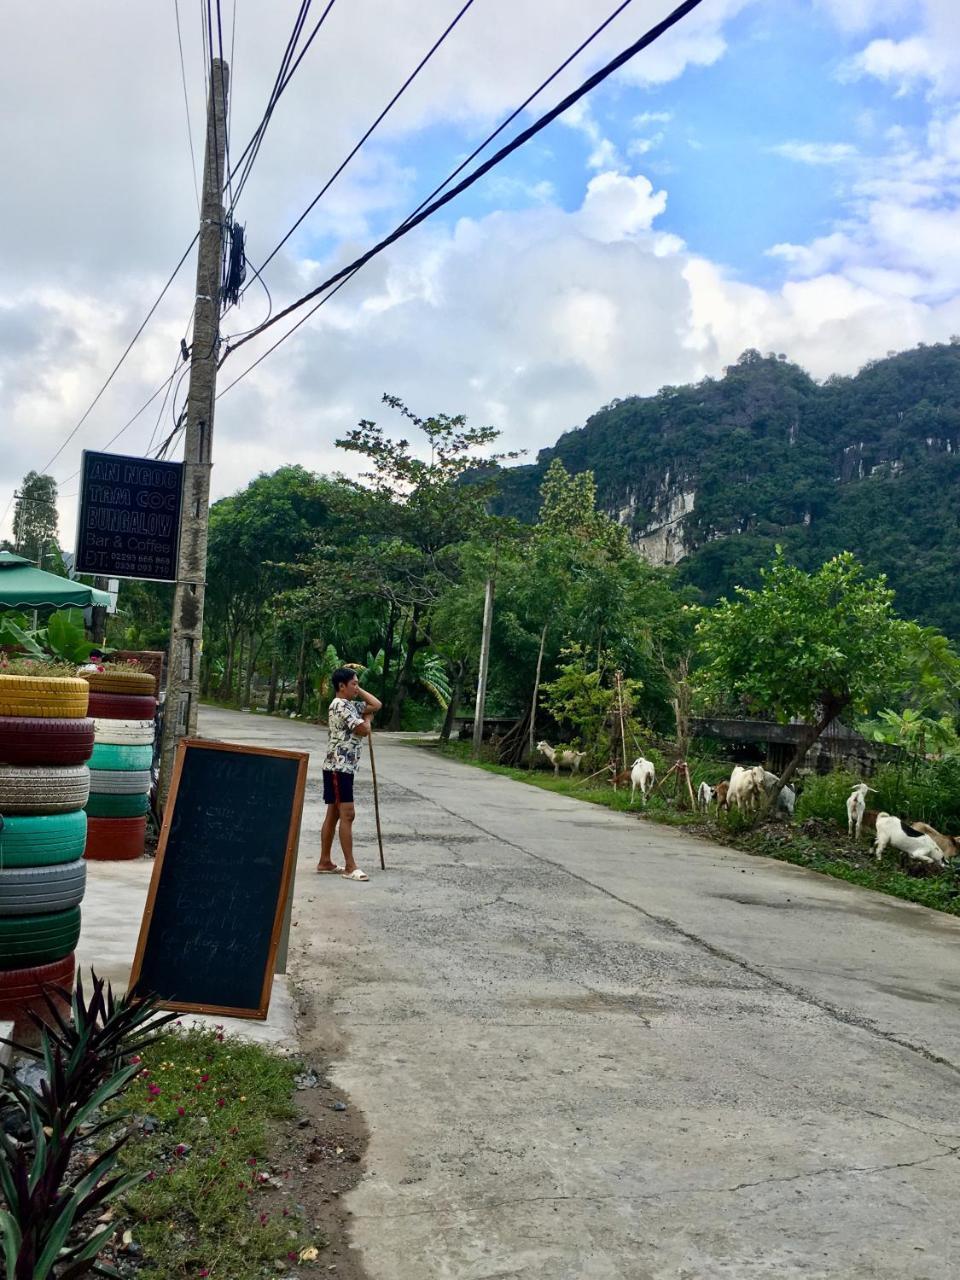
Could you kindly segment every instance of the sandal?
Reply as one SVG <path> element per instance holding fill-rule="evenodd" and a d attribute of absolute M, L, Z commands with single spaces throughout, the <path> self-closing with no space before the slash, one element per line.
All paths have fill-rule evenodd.
<path fill-rule="evenodd" d="M 358 868 L 355 868 L 352 872 L 341 871 L 342 878 L 357 881 L 368 881 L 369 877 L 365 872 Z"/>
<path fill-rule="evenodd" d="M 325 867 L 318 865 L 316 869 L 318 874 L 343 874 L 343 868 L 336 865 L 332 865 L 328 867 Z"/>

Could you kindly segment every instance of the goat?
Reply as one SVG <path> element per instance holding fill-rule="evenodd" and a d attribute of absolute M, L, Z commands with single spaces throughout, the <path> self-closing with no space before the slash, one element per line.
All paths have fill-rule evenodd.
<path fill-rule="evenodd" d="M 708 812 L 710 804 L 712 803 L 716 794 L 716 788 L 703 780 L 699 785 L 697 793 L 697 808 L 704 813 Z"/>
<path fill-rule="evenodd" d="M 863 811 L 862 823 L 862 827 L 870 831 L 876 831 L 876 821 L 880 811 L 867 809 Z"/>
<path fill-rule="evenodd" d="M 884 850 L 890 845 L 917 861 L 928 864 L 942 865 L 944 858 L 943 852 L 938 844 L 927 834 L 910 826 L 898 818 L 881 811 L 876 818 L 876 829 L 877 833 L 874 848 L 876 859 L 880 861 Z"/>
<path fill-rule="evenodd" d="M 570 768 L 572 774 L 578 773 L 586 752 L 573 749 L 555 750 L 547 741 L 540 741 L 537 745 L 537 749 L 548 759 L 553 766 L 555 776 L 559 776 L 559 771 L 561 766 Z"/>
<path fill-rule="evenodd" d="M 796 790 L 788 784 L 780 789 L 777 800 L 777 809 L 792 819 L 794 813 L 796 798 Z M 769 771 L 765 770 L 763 775 L 765 788 L 771 795 L 778 783 L 778 776 Z"/>
<path fill-rule="evenodd" d="M 631 781 L 631 805 L 634 801 L 635 794 L 638 787 L 640 788 L 642 804 L 645 806 L 648 797 L 655 783 L 655 767 L 652 762 L 641 756 L 636 759 L 632 765 L 630 777 Z"/>
<path fill-rule="evenodd" d="M 755 808 L 763 792 L 764 784 L 764 769 L 759 765 L 748 769 L 738 766 L 734 767 L 728 785 L 727 806 L 734 802 L 740 812 L 749 811 Z"/>
<path fill-rule="evenodd" d="M 718 815 L 721 808 L 727 810 L 729 806 L 728 803 L 728 795 L 729 783 L 726 779 L 717 783 L 713 790 Z"/>
<path fill-rule="evenodd" d="M 861 782 L 852 791 L 846 802 L 846 807 L 848 819 L 848 835 L 855 835 L 859 839 L 861 832 L 864 812 L 866 808 L 865 797 L 868 792 L 872 792 L 876 790 Z"/>
<path fill-rule="evenodd" d="M 955 857 L 960 850 L 960 843 L 955 837 L 944 835 L 931 826 L 923 822 L 910 821 L 910 827 L 926 835 L 937 844 L 941 851 L 945 860 Z"/>

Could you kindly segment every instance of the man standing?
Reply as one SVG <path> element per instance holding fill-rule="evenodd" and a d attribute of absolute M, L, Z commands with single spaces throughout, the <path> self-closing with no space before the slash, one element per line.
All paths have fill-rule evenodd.
<path fill-rule="evenodd" d="M 342 666 L 334 671 L 331 678 L 334 694 L 328 713 L 329 745 L 323 764 L 323 784 L 326 813 L 321 832 L 321 853 L 317 871 L 322 874 L 339 874 L 350 880 L 365 881 L 369 878 L 354 862 L 352 832 L 355 813 L 353 794 L 354 775 L 360 763 L 363 737 L 369 736 L 371 718 L 383 706 L 377 698 L 359 687 L 356 671 Z M 343 869 L 332 862 L 332 845 L 338 822 L 340 843 L 344 857 Z"/>

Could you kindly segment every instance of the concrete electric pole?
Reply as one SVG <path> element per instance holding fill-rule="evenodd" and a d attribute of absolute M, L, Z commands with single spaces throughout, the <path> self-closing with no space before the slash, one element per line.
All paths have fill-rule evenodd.
<path fill-rule="evenodd" d="M 196 284 L 196 302 L 185 434 L 183 491 L 177 581 L 173 609 L 161 751 L 160 788 L 161 803 L 166 801 L 178 740 L 196 733 L 206 571 L 209 498 L 217 367 L 224 212 L 222 205 L 226 136 L 226 119 L 229 72 L 225 61 L 212 59 Z"/>
<path fill-rule="evenodd" d="M 486 582 L 478 681 L 474 721 L 473 744 L 475 750 L 479 752 L 483 739 L 483 726 L 492 629 L 494 596 L 495 586 L 492 574 Z"/>

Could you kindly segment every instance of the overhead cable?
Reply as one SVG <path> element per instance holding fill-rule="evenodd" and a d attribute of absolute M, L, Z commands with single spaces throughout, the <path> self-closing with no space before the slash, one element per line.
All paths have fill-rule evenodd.
<path fill-rule="evenodd" d="M 391 110 L 472 6 L 475 0 L 467 0 L 464 4 L 366 131 L 333 173 L 310 203 L 293 224 L 263 262 L 263 269 L 267 266 L 306 218 Z"/>
<path fill-rule="evenodd" d="M 700 4 L 703 0 L 685 0 L 666 17 L 650 29 L 640 38 L 608 62 L 556 105 L 448 191 L 426 205 L 366 252 L 280 311 L 259 327 L 227 347 L 221 362 L 231 353 L 352 274 L 389 246 L 405 236 L 417 226 L 474 184 L 516 150 L 535 136 L 603 81 L 660 37 Z"/>

